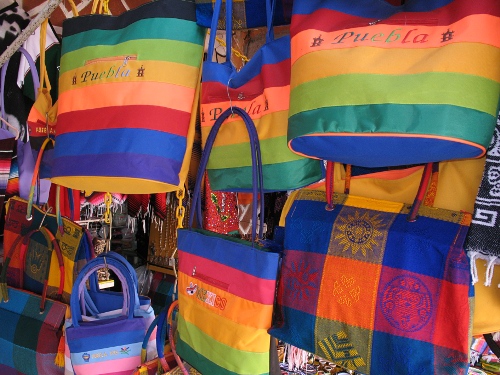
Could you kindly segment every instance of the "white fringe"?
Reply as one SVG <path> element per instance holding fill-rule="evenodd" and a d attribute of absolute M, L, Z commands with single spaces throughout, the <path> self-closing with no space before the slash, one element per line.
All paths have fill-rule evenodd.
<path fill-rule="evenodd" d="M 476 263 L 476 259 L 478 258 L 479 253 L 475 251 L 470 251 L 469 250 L 468 255 L 470 259 L 470 271 L 473 285 L 477 283 L 479 281 L 477 267 Z"/>

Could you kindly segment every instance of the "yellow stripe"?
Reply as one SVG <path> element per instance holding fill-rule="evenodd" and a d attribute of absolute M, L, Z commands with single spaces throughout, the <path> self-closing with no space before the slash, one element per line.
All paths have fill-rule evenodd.
<path fill-rule="evenodd" d="M 270 113 L 254 121 L 259 137 L 260 141 L 285 136 L 287 135 L 288 121 L 288 110 L 278 112 Z M 215 147 L 246 143 L 249 142 L 248 132 L 244 123 L 240 116 L 234 116 L 236 117 L 227 123 L 225 122 L 218 134 L 214 144 Z M 202 143 L 204 145 L 212 126 L 205 126 L 202 122 Z"/>
<path fill-rule="evenodd" d="M 402 203 L 380 200 L 360 197 L 349 195 L 345 201 L 343 206 L 349 206 L 373 210 L 376 210 L 393 213 L 399 213 L 405 205 Z"/>
<path fill-rule="evenodd" d="M 180 271 L 178 275 L 180 294 L 191 300 L 193 304 L 200 306 L 205 311 L 209 310 L 221 316 L 238 324 L 247 326 L 248 328 L 261 329 L 270 329 L 273 306 L 250 301 L 235 295 L 231 293 L 220 289 L 189 276 Z M 200 298 L 205 298 L 209 299 L 206 294 L 201 293 L 202 290 L 215 294 L 219 298 L 225 301 L 223 308 L 219 308 L 201 300 Z M 198 286 L 197 293 L 191 296 L 187 294 L 186 289 L 191 283 Z"/>
<path fill-rule="evenodd" d="M 180 313 L 186 321 L 196 326 L 202 331 L 217 341 L 230 347 L 248 352 L 261 352 L 262 348 L 268 347 L 269 343 L 269 335 L 266 329 L 258 329 L 241 325 L 214 313 L 208 311 L 195 302 L 195 298 L 191 296 L 187 296 L 183 293 L 179 293 L 179 305 Z M 236 337 L 240 338 L 236 343 L 234 339 Z"/>
<path fill-rule="evenodd" d="M 449 44 L 444 47 L 438 48 L 406 49 L 394 49 L 367 47 L 361 46 L 353 48 L 319 51 L 315 53 L 305 55 L 292 66 L 291 85 L 292 89 L 303 83 L 330 76 L 346 74 L 385 74 L 392 75 L 415 74 L 429 72 L 453 72 L 480 76 L 500 82 L 500 49 L 486 44 L 472 43 L 462 43 L 458 44 Z"/>
<path fill-rule="evenodd" d="M 146 105 L 167 107 L 191 113 L 195 89 L 181 86 L 155 82 L 116 82 L 111 84 L 91 86 L 64 92 L 59 95 L 59 115 L 67 112 L 90 109 L 110 107 L 124 105 Z"/>
<path fill-rule="evenodd" d="M 60 93 L 70 90 L 93 85 L 117 82 L 162 82 L 187 87 L 193 89 L 196 87 L 197 83 L 199 67 L 195 67 L 173 62 L 129 60 L 126 66 L 120 68 L 120 64 L 115 62 L 105 61 L 83 66 L 66 72 L 61 75 L 59 81 L 59 89 Z M 128 77 L 122 77 L 120 73 L 125 73 L 129 70 Z M 140 68 L 144 68 L 143 76 L 140 76 Z M 73 84 L 74 77 L 76 84 Z"/>

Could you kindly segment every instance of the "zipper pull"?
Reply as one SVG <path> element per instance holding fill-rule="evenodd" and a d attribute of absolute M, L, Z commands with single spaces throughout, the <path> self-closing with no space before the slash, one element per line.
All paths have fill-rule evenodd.
<path fill-rule="evenodd" d="M 192 274 L 192 276 L 195 276 L 196 272 L 196 265 L 193 269 Z"/>

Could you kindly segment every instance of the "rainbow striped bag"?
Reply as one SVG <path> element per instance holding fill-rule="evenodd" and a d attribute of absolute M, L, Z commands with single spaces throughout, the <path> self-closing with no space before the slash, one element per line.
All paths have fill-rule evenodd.
<path fill-rule="evenodd" d="M 195 23 L 195 1 L 175 0 L 159 0 L 148 3 L 117 16 L 98 14 L 71 18 L 64 21 L 58 104 L 58 120 L 52 182 L 75 189 L 93 191 L 118 191 L 122 193 L 139 194 L 173 191 L 183 186 L 188 170 L 194 133 L 195 118 L 200 67 L 203 53 L 204 30 Z"/>
<path fill-rule="evenodd" d="M 178 339 L 175 345 L 179 356 L 203 374 L 232 375 L 240 374 L 267 375 L 270 371 L 270 349 L 271 339 L 267 331 L 271 324 L 278 267 L 280 255 L 256 244 L 257 210 L 257 199 L 253 199 L 252 242 L 192 227 L 195 215 L 199 223 L 202 223 L 201 202 L 201 184 L 208 157 L 217 133 L 226 118 L 233 114 L 241 116 L 249 132 L 252 158 L 252 175 L 254 197 L 263 196 L 262 185 L 262 169 L 256 131 L 247 113 L 238 106 L 225 111 L 217 120 L 210 134 L 200 163 L 190 216 L 189 227 L 178 231 L 179 270 L 178 274 L 179 290 L 179 310 L 177 326 Z M 263 215 L 260 215 L 260 235 L 263 227 Z M 261 198 L 260 206 L 263 213 L 263 202 Z"/>
<path fill-rule="evenodd" d="M 229 59 L 221 64 L 211 60 L 214 50 L 218 16 L 221 10 L 222 0 L 216 0 L 208 48 L 209 60 L 203 63 L 203 74 L 201 92 L 201 127 L 203 148 L 213 124 L 221 114 L 233 105 L 245 109 L 253 121 L 258 133 L 262 154 L 265 191 L 282 191 L 299 188 L 320 180 L 323 175 L 322 165 L 319 161 L 301 157 L 290 151 L 286 141 L 290 86 L 290 40 L 288 36 L 274 39 L 271 21 L 274 7 L 277 0 L 266 0 L 268 26 L 265 43 L 238 72 Z M 215 143 L 209 159 L 208 172 L 211 188 L 215 191 L 251 191 L 251 162 L 248 150 L 249 140 L 243 121 L 235 116 L 231 116 L 225 122 Z M 226 1 L 226 19 L 229 20 L 228 30 L 232 28 L 231 20 L 233 0 Z M 227 50 L 231 50 L 231 33 L 226 33 Z"/>
<path fill-rule="evenodd" d="M 328 0 L 322 1 L 294 0 L 291 30 L 291 90 L 288 135 L 289 146 L 296 154 L 367 167 L 415 164 L 456 159 L 481 157 L 490 143 L 498 110 L 500 91 L 500 40 L 497 33 L 500 28 L 500 2 L 488 0 L 411 0 L 400 6 L 393 6 L 381 0 Z"/>

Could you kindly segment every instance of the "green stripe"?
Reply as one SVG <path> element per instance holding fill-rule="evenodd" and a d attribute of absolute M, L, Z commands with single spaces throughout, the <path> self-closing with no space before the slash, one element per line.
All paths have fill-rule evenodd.
<path fill-rule="evenodd" d="M 496 116 L 496 110 L 500 93 L 500 83 L 481 77 L 470 75 L 454 73 L 433 72 L 400 76 L 396 75 L 352 74 L 329 77 L 308 82 L 295 87 L 291 92 L 289 117 L 298 113 L 323 107 L 338 106 L 393 103 L 402 104 L 448 104 L 473 109 Z"/>
<path fill-rule="evenodd" d="M 95 29 L 86 31 L 70 36 L 64 37 L 62 45 L 62 55 L 84 47 L 104 45 L 114 45 L 125 42 L 134 40 L 153 39 L 160 39 L 173 40 L 202 45 L 204 38 L 204 33 L 202 28 L 197 27 L 194 22 L 179 19 L 159 18 L 153 18 L 140 20 L 121 29 L 115 30 L 107 30 Z"/>
<path fill-rule="evenodd" d="M 293 115 L 289 118 L 288 139 L 290 140 L 303 135 L 312 134 L 322 134 L 343 132 L 350 133 L 399 133 L 436 135 L 457 138 L 480 144 L 487 148 L 490 142 L 496 122 L 496 117 L 489 114 L 451 105 L 414 105 L 383 104 L 379 105 L 368 105 L 331 107 L 321 108 Z"/>
<path fill-rule="evenodd" d="M 143 61 L 147 60 L 166 61 L 184 64 L 191 66 L 198 67 L 201 61 L 203 46 L 195 44 L 177 41 L 165 40 L 135 40 L 112 46 L 95 46 L 87 47 L 66 54 L 61 57 L 61 74 L 68 71 L 84 66 L 86 61 L 98 58 L 137 54 L 137 58 Z M 117 65 L 123 62 L 117 60 Z"/>
<path fill-rule="evenodd" d="M 299 160 L 276 164 L 268 164 L 263 167 L 264 181 L 264 189 L 269 192 L 276 191 L 283 191 L 301 188 L 316 182 L 324 177 L 322 165 L 319 160 L 304 158 Z M 252 187 L 252 170 L 249 165 L 248 167 L 229 168 L 219 169 L 208 169 L 208 173 L 212 190 L 239 191 L 251 191 Z"/>
<path fill-rule="evenodd" d="M 196 326 L 184 320 L 180 313 L 178 316 L 178 325 L 179 339 L 176 345 L 178 353 L 181 357 L 196 368 L 198 364 L 198 369 L 204 374 L 230 375 L 243 374 L 256 375 L 269 373 L 269 352 L 259 353 L 241 351 L 220 343 L 204 333 Z M 231 363 L 238 364 L 238 368 L 232 368 Z M 228 368 L 222 367 L 225 363 Z M 207 356 L 201 355 L 203 351 Z"/>

